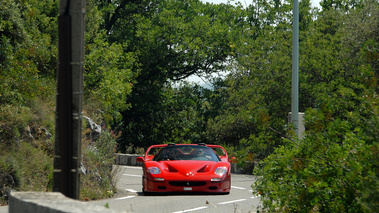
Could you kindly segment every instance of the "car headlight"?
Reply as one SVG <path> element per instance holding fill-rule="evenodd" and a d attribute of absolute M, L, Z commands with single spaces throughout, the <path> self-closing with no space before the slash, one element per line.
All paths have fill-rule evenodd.
<path fill-rule="evenodd" d="M 164 178 L 154 178 L 155 181 L 164 181 Z"/>
<path fill-rule="evenodd" d="M 216 175 L 220 175 L 221 176 L 227 173 L 228 170 L 227 167 L 219 167 L 217 168 L 216 168 L 214 172 Z"/>
<path fill-rule="evenodd" d="M 157 167 L 148 167 L 147 170 L 150 174 L 160 174 L 161 172 L 161 170 Z"/>

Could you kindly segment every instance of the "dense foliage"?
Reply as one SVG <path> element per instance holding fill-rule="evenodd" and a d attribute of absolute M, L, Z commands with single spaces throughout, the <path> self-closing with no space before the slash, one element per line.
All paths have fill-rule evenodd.
<path fill-rule="evenodd" d="M 377 212 L 379 207 L 378 196 L 379 183 L 378 158 L 378 117 L 377 96 L 378 88 L 377 84 L 378 42 L 379 35 L 376 27 L 379 23 L 379 5 L 373 1 L 363 1 L 359 6 L 351 7 L 348 13 L 344 10 L 327 10 L 324 6 L 323 16 L 319 16 L 317 20 L 312 25 L 312 31 L 300 37 L 304 41 L 300 46 L 302 57 L 300 68 L 303 72 L 300 78 L 303 83 L 300 88 L 301 96 L 300 101 L 305 100 L 302 105 L 306 115 L 306 137 L 300 141 L 289 138 L 282 141 L 282 145 L 275 149 L 274 153 L 265 159 L 265 166 L 255 173 L 263 176 L 252 187 L 260 194 L 263 202 L 263 210 L 273 212 Z"/>
<path fill-rule="evenodd" d="M 109 166 L 113 151 L 130 151 L 131 147 L 139 150 L 153 144 L 166 143 L 207 143 L 225 145 L 231 155 L 238 156 L 239 164 L 250 172 L 257 163 L 263 166 L 254 170 L 261 177 L 253 186 L 255 192 L 260 194 L 263 202 L 262 210 L 270 212 L 364 212 L 378 212 L 378 161 L 378 94 L 379 6 L 376 0 L 322 0 L 320 9 L 312 8 L 309 0 L 300 1 L 300 32 L 299 87 L 300 111 L 305 112 L 306 131 L 303 140 L 295 140 L 288 121 L 288 114 L 291 108 L 292 1 L 253 0 L 248 4 L 211 4 L 196 0 L 113 0 L 88 0 L 86 10 L 84 90 L 84 114 L 107 126 L 101 139 L 93 141 L 83 136 L 83 162 L 90 170 L 90 174 L 102 176 L 97 185 L 101 193 L 91 185 L 93 190 L 82 190 L 83 195 L 93 199 L 97 195 L 110 196 L 106 191 L 114 190 Z M 58 0 L 32 1 L 4 0 L 0 6 L 0 138 L 2 146 L 9 147 L 10 154 L 21 148 L 37 154 L 44 153 L 49 156 L 53 142 L 45 139 L 28 141 L 24 133 L 25 127 L 46 129 L 54 135 L 55 76 L 57 63 L 57 28 Z M 7 161 L 0 157 L 0 175 L 16 177 L 13 184 L 23 190 L 18 158 Z M 192 75 L 202 76 L 211 87 L 204 87 L 183 80 Z M 41 158 L 45 174 L 50 178 L 51 165 Z M 220 73 L 227 73 L 227 77 L 219 78 Z M 49 188 L 49 182 L 40 185 Z M 111 133 L 111 129 L 117 130 L 117 134 Z"/>
<path fill-rule="evenodd" d="M 59 0 L 53 0 L 39 1 L 5 0 L 0 3 L 0 146 L 0 205 L 6 203 L 8 194 L 11 190 L 36 191 L 52 191 L 55 120 L 56 75 L 57 63 L 58 23 L 57 23 Z M 131 91 L 134 75 L 131 70 L 133 63 L 133 54 L 123 53 L 121 44 L 109 43 L 104 37 L 105 31 L 100 29 L 101 19 L 101 13 L 98 8 L 93 6 L 94 2 L 88 1 L 86 21 L 86 41 L 85 98 L 87 103 L 83 108 L 84 114 L 98 123 L 105 121 L 108 126 L 120 119 L 119 111 L 127 108 L 126 95 Z M 87 170 L 86 174 L 82 174 L 81 198 L 94 199 L 103 198 L 112 196 L 115 191 L 115 180 L 112 168 L 114 150 L 116 143 L 116 138 L 110 135 L 110 128 L 105 128 L 102 137 L 95 144 L 87 145 L 87 137 L 83 136 L 83 163 Z"/>

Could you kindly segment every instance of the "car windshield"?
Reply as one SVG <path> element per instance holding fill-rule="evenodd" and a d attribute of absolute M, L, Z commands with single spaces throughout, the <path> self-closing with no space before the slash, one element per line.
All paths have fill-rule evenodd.
<path fill-rule="evenodd" d="M 210 161 L 221 161 L 220 159 L 211 148 L 205 146 L 195 145 L 171 145 L 173 146 L 168 146 L 160 150 L 160 152 L 154 157 L 153 161 L 161 161 L 182 160 L 189 160 Z"/>

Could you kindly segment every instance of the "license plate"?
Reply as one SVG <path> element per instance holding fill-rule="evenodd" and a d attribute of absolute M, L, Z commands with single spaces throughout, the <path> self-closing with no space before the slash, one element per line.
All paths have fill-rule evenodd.
<path fill-rule="evenodd" d="M 192 191 L 192 187 L 184 187 L 184 191 Z"/>

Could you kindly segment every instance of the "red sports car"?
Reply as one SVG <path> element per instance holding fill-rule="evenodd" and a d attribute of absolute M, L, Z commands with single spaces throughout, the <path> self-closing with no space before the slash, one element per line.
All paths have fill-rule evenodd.
<path fill-rule="evenodd" d="M 143 162 L 143 178 L 142 182 L 143 188 L 143 192 L 146 194 L 153 192 L 201 192 L 227 194 L 230 192 L 231 184 L 231 176 L 230 165 L 226 151 L 223 147 L 216 145 L 194 144 L 164 144 L 160 145 L 154 145 L 148 148 L 144 157 L 138 157 L 137 162 Z"/>

